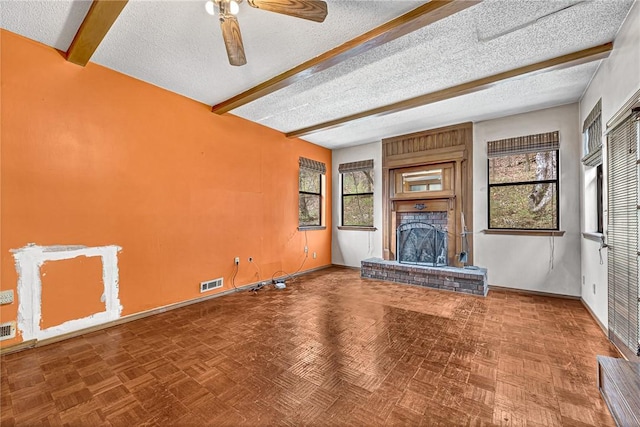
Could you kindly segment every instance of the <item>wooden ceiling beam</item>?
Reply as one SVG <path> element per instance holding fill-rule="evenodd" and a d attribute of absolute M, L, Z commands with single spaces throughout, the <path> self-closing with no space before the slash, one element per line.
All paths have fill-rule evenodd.
<path fill-rule="evenodd" d="M 607 58 L 613 48 L 613 42 L 604 44 L 507 71 L 455 86 L 422 95 L 412 98 L 318 124 L 286 133 L 289 138 L 299 137 L 338 127 L 357 120 L 365 118 L 378 117 L 430 104 L 487 89 L 498 83 L 525 76 L 529 76 L 540 73 L 572 67 Z"/>
<path fill-rule="evenodd" d="M 66 54 L 67 60 L 78 65 L 85 66 L 107 33 L 129 0 L 93 0 L 89 10 L 78 30 Z"/>
<path fill-rule="evenodd" d="M 256 86 L 213 106 L 211 111 L 218 114 L 225 113 L 313 75 L 361 54 L 454 14 L 481 2 L 483 0 L 433 0 L 416 8 L 341 45 L 276 76 Z"/>

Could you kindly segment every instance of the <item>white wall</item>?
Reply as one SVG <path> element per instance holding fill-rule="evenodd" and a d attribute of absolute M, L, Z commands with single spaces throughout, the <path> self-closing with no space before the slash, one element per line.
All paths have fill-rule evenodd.
<path fill-rule="evenodd" d="M 606 124 L 626 102 L 640 87 L 640 2 L 636 2 L 630 11 L 614 42 L 614 48 L 609 58 L 603 61 L 580 102 L 578 125 L 581 130 L 584 120 L 598 100 L 602 98 L 602 111 L 603 131 Z M 585 284 L 582 288 L 582 298 L 606 328 L 608 324 L 607 299 L 608 292 L 606 250 L 602 251 L 604 262 L 601 266 L 598 253 L 599 243 L 583 238 L 581 242 L 582 252 L 581 263 Z M 581 167 L 582 203 L 582 229 L 587 232 L 594 231 L 595 225 L 593 218 L 595 210 L 595 168 Z M 605 201 L 606 205 L 606 163 L 605 165 Z M 605 233 L 606 231 L 606 212 L 605 214 Z M 596 289 L 594 294 L 593 285 Z"/>
<path fill-rule="evenodd" d="M 474 264 L 488 268 L 488 276 L 490 285 L 574 296 L 580 296 L 580 264 L 579 161 L 581 150 L 581 135 L 578 129 L 578 104 L 573 104 L 481 122 L 474 124 Z M 559 130 L 560 140 L 560 230 L 566 231 L 563 237 L 505 235 L 484 234 L 480 231 L 488 228 L 488 211 L 487 160 L 486 147 L 487 141 L 548 132 Z M 550 265 L 553 244 L 553 269 Z"/>
<path fill-rule="evenodd" d="M 332 264 L 359 267 L 362 260 L 373 257 L 382 257 L 382 180 L 381 141 L 368 144 L 336 150 L 332 153 L 333 194 L 332 213 L 333 222 L 332 241 Z M 338 170 L 339 164 L 364 160 L 374 159 L 374 227 L 378 229 L 374 231 L 348 230 L 338 230 L 337 227 L 342 224 L 341 197 L 341 182 Z"/>

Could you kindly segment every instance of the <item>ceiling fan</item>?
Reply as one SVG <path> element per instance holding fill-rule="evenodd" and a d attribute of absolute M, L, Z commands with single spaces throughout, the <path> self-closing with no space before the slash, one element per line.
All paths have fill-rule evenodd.
<path fill-rule="evenodd" d="M 209 14 L 213 15 L 218 11 L 220 23 L 228 57 L 230 64 L 234 66 L 240 66 L 247 63 L 238 21 L 235 15 L 239 12 L 239 4 L 244 0 L 208 0 L 206 4 L 206 9 Z M 246 0 L 250 6 L 255 8 L 318 22 L 323 22 L 327 15 L 327 2 L 319 0 Z"/>

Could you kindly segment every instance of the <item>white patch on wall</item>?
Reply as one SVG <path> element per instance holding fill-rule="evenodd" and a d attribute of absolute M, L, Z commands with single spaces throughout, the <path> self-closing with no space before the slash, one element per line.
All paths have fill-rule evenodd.
<path fill-rule="evenodd" d="M 17 291 L 18 295 L 18 326 L 24 341 L 34 339 L 41 340 L 102 324 L 120 318 L 122 307 L 118 298 L 119 288 L 119 281 L 117 259 L 117 252 L 122 249 L 116 245 L 97 247 L 73 246 L 39 246 L 30 244 L 22 248 L 11 250 L 14 256 L 18 279 Z M 41 266 L 46 262 L 76 258 L 80 256 L 91 257 L 100 257 L 102 261 L 102 275 L 104 290 L 101 300 L 105 303 L 105 311 L 96 313 L 84 318 L 71 320 L 43 330 L 40 327 L 42 312 L 42 297 Z"/>

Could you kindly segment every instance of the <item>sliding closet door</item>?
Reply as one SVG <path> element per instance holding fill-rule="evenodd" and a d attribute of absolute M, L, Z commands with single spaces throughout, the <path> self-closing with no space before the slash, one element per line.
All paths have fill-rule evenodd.
<path fill-rule="evenodd" d="M 639 349 L 639 289 L 638 272 L 639 268 L 638 257 L 639 252 L 638 217 L 639 206 L 638 191 L 639 168 L 638 161 L 638 125 L 637 114 L 632 114 L 608 134 L 608 229 L 607 234 L 609 247 L 608 254 L 608 297 L 609 315 L 608 322 L 610 339 L 629 357 L 637 356 Z"/>

